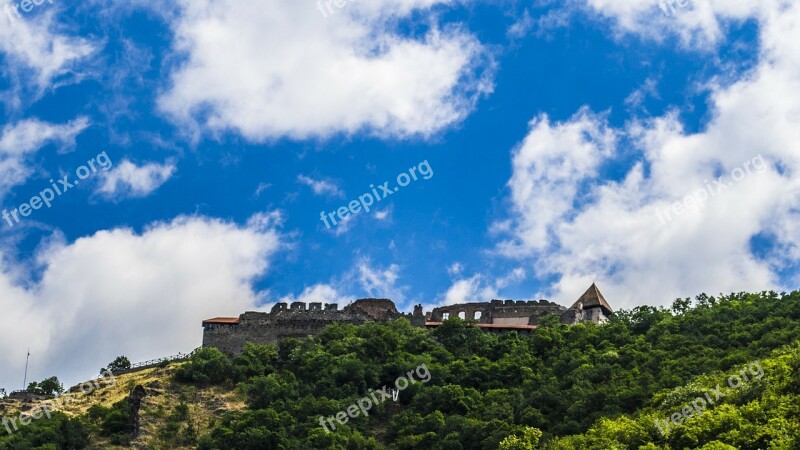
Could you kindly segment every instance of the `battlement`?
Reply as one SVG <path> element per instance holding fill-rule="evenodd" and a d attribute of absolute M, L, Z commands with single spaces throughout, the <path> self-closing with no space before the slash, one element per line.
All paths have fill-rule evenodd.
<path fill-rule="evenodd" d="M 302 302 L 294 302 L 289 305 L 283 301 L 274 305 L 269 314 L 288 313 L 303 313 L 326 312 L 333 312 L 338 311 L 338 304 L 324 304 L 324 310 L 323 307 L 323 303 L 319 302 L 306 303 Z"/>
<path fill-rule="evenodd" d="M 361 298 L 340 309 L 336 303 L 327 303 L 317 302 L 276 303 L 269 312 L 248 311 L 235 318 L 220 317 L 204 321 L 203 346 L 216 347 L 228 353 L 237 354 L 241 352 L 246 342 L 265 344 L 274 343 L 289 336 L 302 338 L 320 333 L 326 326 L 335 323 L 361 324 L 367 322 L 384 323 L 401 318 L 406 318 L 416 327 L 434 327 L 449 319 L 456 317 L 476 323 L 479 327 L 488 331 L 507 331 L 530 332 L 538 326 L 540 319 L 549 314 L 557 314 L 563 323 L 571 324 L 583 322 L 604 323 L 613 312 L 603 296 L 594 284 L 570 308 L 545 300 L 497 300 L 441 306 L 425 314 L 421 305 L 414 306 L 413 313 L 400 313 L 391 299 Z"/>
<path fill-rule="evenodd" d="M 405 316 L 396 309 L 394 302 L 388 299 L 374 299 L 370 298 L 357 300 L 341 309 L 337 303 L 329 303 L 313 302 L 307 304 L 303 302 L 293 302 L 289 304 L 282 302 L 276 303 L 269 312 L 249 311 L 242 314 L 237 318 L 220 318 L 210 319 L 203 322 L 204 331 L 203 346 L 212 346 L 232 354 L 238 354 L 243 349 L 246 342 L 261 343 L 273 343 L 288 337 L 298 337 L 302 338 L 319 333 L 327 326 L 334 323 L 347 323 L 358 324 L 372 321 L 379 322 L 387 322 Z M 419 326 L 424 326 L 424 318 L 420 313 L 419 317 L 413 316 L 407 318 Z"/>

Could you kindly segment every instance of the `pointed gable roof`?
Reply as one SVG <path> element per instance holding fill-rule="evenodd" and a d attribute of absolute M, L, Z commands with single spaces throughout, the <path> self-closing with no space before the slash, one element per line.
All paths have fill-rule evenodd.
<path fill-rule="evenodd" d="M 612 309 L 602 294 L 597 287 L 595 283 L 593 283 L 582 296 L 572 305 L 571 309 L 577 309 L 578 304 L 582 303 L 584 309 L 595 307 L 601 307 L 606 315 L 614 313 Z"/>

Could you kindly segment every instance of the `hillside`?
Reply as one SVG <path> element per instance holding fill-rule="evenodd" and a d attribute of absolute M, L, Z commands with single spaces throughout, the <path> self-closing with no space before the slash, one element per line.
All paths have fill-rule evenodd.
<path fill-rule="evenodd" d="M 42 436 L 48 434 L 48 427 L 62 431 L 67 418 L 84 422 L 87 437 L 91 434 L 84 446 L 63 446 L 63 448 L 125 448 L 119 444 L 119 436 L 111 437 L 102 431 L 103 421 L 96 418 L 98 408 L 112 409 L 115 404 L 124 403 L 136 386 L 143 386 L 148 394 L 143 399 L 139 414 L 140 420 L 139 438 L 129 443 L 134 446 L 145 447 L 152 443 L 158 449 L 169 443 L 169 448 L 194 448 L 195 446 L 181 446 L 177 440 L 163 438 L 171 435 L 169 415 L 178 409 L 180 404 L 188 405 L 188 419 L 183 423 L 185 430 L 190 422 L 199 434 L 207 432 L 215 417 L 219 416 L 224 412 L 242 410 L 245 406 L 235 391 L 222 387 L 211 386 L 200 389 L 194 386 L 176 382 L 174 376 L 178 365 L 168 365 L 164 367 L 147 369 L 114 377 L 116 383 L 110 383 L 86 395 L 78 391 L 65 396 L 68 400 L 60 407 L 54 407 L 54 420 L 40 419 L 27 427 L 23 427 L 11 437 L 2 429 L 3 436 L 0 440 L 0 448 L 30 448 L 14 439 Z M 16 417 L 22 411 L 30 412 L 35 403 L 25 403 L 9 399 L 2 401 L 4 417 Z M 92 432 L 93 426 L 98 428 Z M 122 441 L 128 442 L 123 436 Z M 50 442 L 45 439 L 41 442 Z"/>
<path fill-rule="evenodd" d="M 433 331 L 412 327 L 405 319 L 386 325 L 333 325 L 318 336 L 304 340 L 286 339 L 276 346 L 248 346 L 244 354 L 232 359 L 212 348 L 199 351 L 190 361 L 119 376 L 115 385 L 81 397 L 50 419 L 40 419 L 10 436 L 0 436 L 0 449 L 35 448 L 119 448 L 129 443 L 141 448 L 266 449 L 528 449 L 687 448 L 800 449 L 800 292 L 787 294 L 765 293 L 677 300 L 670 309 L 646 307 L 619 312 L 609 324 L 565 326 L 551 319 L 529 336 L 485 333 L 454 318 Z M 132 424 L 128 396 L 133 391 L 145 394 L 138 412 L 139 436 L 131 443 Z M 400 388 L 395 400 L 389 386 Z M 6 406 L 6 418 L 15 406 Z"/>

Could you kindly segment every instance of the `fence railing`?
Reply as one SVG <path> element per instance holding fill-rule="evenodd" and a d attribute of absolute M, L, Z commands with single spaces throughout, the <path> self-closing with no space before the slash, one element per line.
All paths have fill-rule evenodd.
<path fill-rule="evenodd" d="M 160 358 L 136 363 L 131 365 L 130 368 L 111 371 L 114 375 L 127 373 L 151 367 L 156 366 L 164 362 L 182 361 L 188 359 L 203 347 L 200 347 L 187 354 L 179 353 L 175 355 Z M 7 397 L 28 393 L 25 389 L 21 390 L 16 390 L 9 393 Z"/>
<path fill-rule="evenodd" d="M 118 374 L 156 366 L 164 362 L 182 361 L 188 359 L 196 353 L 201 348 L 198 348 L 187 354 L 179 353 L 179 354 L 146 361 L 132 364 L 130 368 L 112 371 L 112 374 Z"/>

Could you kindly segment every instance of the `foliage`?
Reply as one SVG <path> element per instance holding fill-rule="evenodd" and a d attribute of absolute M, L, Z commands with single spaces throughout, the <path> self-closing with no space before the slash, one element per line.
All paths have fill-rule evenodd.
<path fill-rule="evenodd" d="M 127 357 L 123 356 L 119 356 L 106 366 L 106 368 L 102 368 L 100 371 L 101 374 L 107 371 L 111 371 L 112 373 L 116 371 L 127 370 L 131 368 L 131 362 Z"/>
<path fill-rule="evenodd" d="M 181 402 L 174 409 L 171 414 L 167 417 L 165 422 L 159 431 L 158 436 L 162 448 L 175 448 L 181 446 L 193 446 L 196 444 L 197 432 L 194 426 L 190 421 L 190 409 L 188 405 Z"/>
<path fill-rule="evenodd" d="M 190 382 L 202 384 L 209 384 L 222 383 L 233 375 L 231 363 L 228 357 L 216 348 L 202 348 L 193 355 L 189 362 L 179 367 L 176 374 L 176 378 L 180 381 Z"/>
<path fill-rule="evenodd" d="M 42 395 L 56 395 L 64 392 L 64 387 L 59 381 L 57 377 L 53 376 L 40 382 L 31 382 L 26 390 L 27 392 Z"/>
<path fill-rule="evenodd" d="M 180 370 L 179 379 L 198 383 L 235 384 L 247 400 L 248 410 L 230 415 L 199 441 L 202 448 L 223 448 L 230 438 L 243 448 L 265 438 L 277 448 L 354 448 L 431 449 L 633 448 L 670 445 L 674 448 L 733 445 L 739 448 L 765 448 L 778 441 L 790 447 L 796 444 L 782 429 L 797 430 L 797 393 L 776 394 L 790 384 L 769 386 L 773 378 L 736 391 L 735 404 L 725 404 L 663 438 L 654 425 L 655 417 L 664 418 L 713 382 L 755 360 L 768 360 L 775 350 L 800 339 L 800 294 L 763 293 L 676 300 L 670 309 L 645 306 L 618 312 L 607 325 L 582 324 L 568 327 L 552 319 L 527 337 L 516 333 L 489 334 L 454 318 L 432 331 L 413 327 L 405 319 L 388 324 L 332 325 L 319 335 L 305 340 L 288 339 L 275 346 L 248 345 L 243 353 L 233 359 L 208 348 Z M 320 427 L 320 417 L 330 418 L 381 386 L 392 387 L 396 379 L 424 362 L 433 376 L 429 383 L 415 383 L 401 393 L 397 403 L 388 400 L 342 425 L 333 419 L 336 430 Z M 781 371 L 790 380 L 790 368 Z"/>
<path fill-rule="evenodd" d="M 742 373 L 753 374 L 745 369 L 736 369 L 727 373 L 700 377 L 695 382 L 655 395 L 651 404 L 633 415 L 600 420 L 585 433 L 553 440 L 548 447 L 554 449 L 593 448 L 600 443 L 615 448 L 637 448 L 648 445 L 652 448 L 701 448 L 706 450 L 784 448 L 800 448 L 800 406 L 797 380 L 800 375 L 800 347 L 796 344 L 777 350 L 774 355 L 757 362 L 763 369 L 761 378 L 752 378 L 733 388 L 728 381 L 733 377 L 741 377 Z M 691 416 L 681 416 L 678 424 L 666 420 L 706 392 L 712 392 L 719 384 L 725 396 L 698 414 L 690 408 Z"/>
<path fill-rule="evenodd" d="M 118 445 L 128 445 L 133 429 L 133 424 L 131 420 L 130 404 L 126 398 L 112 405 L 112 407 L 108 408 L 97 405 L 93 405 L 86 414 L 87 419 L 99 429 L 99 434 L 103 436 L 109 437 L 111 442 Z"/>
<path fill-rule="evenodd" d="M 86 448 L 89 444 L 89 426 L 83 419 L 72 419 L 61 413 L 56 412 L 50 414 L 49 418 L 45 416 L 37 420 L 33 420 L 27 425 L 18 425 L 18 430 L 14 430 L 13 426 L 9 425 L 13 433 L 9 435 L 5 427 L 0 428 L 0 450 L 51 449 L 65 449 L 69 450 Z"/>
<path fill-rule="evenodd" d="M 500 444 L 499 450 L 533 450 L 537 447 L 542 436 L 542 432 L 535 428 L 529 427 L 525 427 L 522 433 L 522 436 L 510 435 L 503 439 Z"/>
<path fill-rule="evenodd" d="M 643 306 L 617 313 L 606 325 L 584 324 L 567 326 L 552 318 L 529 335 L 486 333 L 454 317 L 433 331 L 413 326 L 403 319 L 387 324 L 334 324 L 310 339 L 285 339 L 276 345 L 247 345 L 242 354 L 232 358 L 213 348 L 203 348 L 176 369 L 176 380 L 187 385 L 181 389 L 234 390 L 241 394 L 247 408 L 215 416 L 210 430 L 198 436 L 199 423 L 193 422 L 192 406 L 181 404 L 161 415 L 163 422 L 158 425 L 158 448 L 185 446 L 207 449 L 431 449 L 435 450 L 602 449 L 800 449 L 800 293 L 781 294 L 766 292 L 676 300 L 670 308 Z M 123 444 L 131 433 L 126 401 L 109 408 L 92 407 L 80 423 Z M 396 402 L 389 398 L 342 424 L 333 418 L 384 386 L 393 388 L 398 377 L 406 377 L 424 363 L 432 377 L 424 384 L 418 378 L 399 394 Z M 763 370 L 763 376 L 752 377 L 700 414 L 682 417 L 688 404 L 745 370 L 755 360 Z M 656 424 L 668 420 L 679 411 L 680 425 L 673 424 L 662 434 Z"/>

